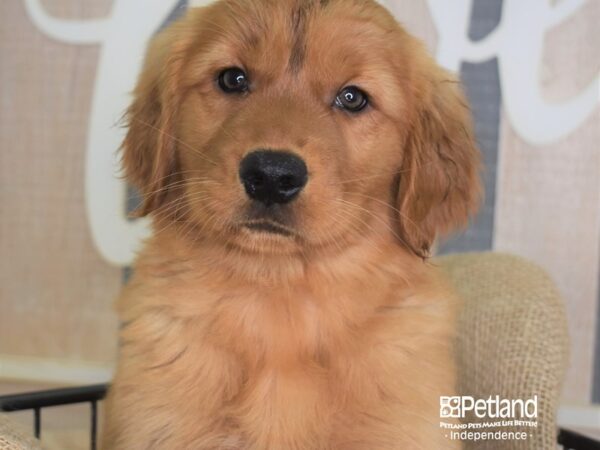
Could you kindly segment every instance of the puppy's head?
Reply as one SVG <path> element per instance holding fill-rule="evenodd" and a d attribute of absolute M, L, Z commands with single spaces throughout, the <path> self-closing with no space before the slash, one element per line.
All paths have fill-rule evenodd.
<path fill-rule="evenodd" d="M 158 36 L 152 44 L 128 114 L 129 130 L 124 143 L 124 164 L 127 176 L 144 194 L 143 214 L 152 213 L 162 223 L 185 226 L 192 242 L 205 237 L 227 245 L 255 252 L 301 253 L 338 247 L 376 236 L 401 245 L 413 255 L 426 256 L 436 235 L 465 224 L 479 199 L 478 160 L 467 106 L 456 82 L 429 57 L 420 43 L 406 33 L 384 9 L 371 0 L 222 0 L 208 7 L 191 10 L 185 17 Z"/>

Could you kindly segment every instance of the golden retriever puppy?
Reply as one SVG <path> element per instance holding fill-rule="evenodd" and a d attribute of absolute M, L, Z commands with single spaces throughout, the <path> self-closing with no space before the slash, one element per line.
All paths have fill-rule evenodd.
<path fill-rule="evenodd" d="M 454 394 L 452 345 L 454 324 L 452 296 L 426 260 L 435 237 L 465 223 L 479 202 L 479 161 L 467 107 L 456 81 L 436 64 L 417 40 L 406 33 L 385 9 L 372 0 L 224 0 L 192 11 L 153 40 L 128 116 L 129 129 L 122 152 L 126 175 L 145 195 L 141 213 L 151 215 L 155 232 L 137 259 L 134 276 L 117 304 L 122 325 L 120 358 L 107 403 L 104 449 L 242 449 L 307 450 L 445 449 L 458 448 L 439 427 L 439 397 Z"/>

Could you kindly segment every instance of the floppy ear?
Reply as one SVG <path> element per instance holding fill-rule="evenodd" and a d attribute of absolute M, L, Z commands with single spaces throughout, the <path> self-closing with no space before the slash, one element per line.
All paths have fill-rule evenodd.
<path fill-rule="evenodd" d="M 140 192 L 144 198 L 136 214 L 140 216 L 147 215 L 161 206 L 177 173 L 176 142 L 174 124 L 180 98 L 178 83 L 185 57 L 187 47 L 177 25 L 173 26 L 154 38 L 148 49 L 143 69 L 134 92 L 134 100 L 125 115 L 128 131 L 122 145 L 122 162 L 126 177 Z"/>
<path fill-rule="evenodd" d="M 480 166 L 480 155 L 475 142 L 470 112 L 459 84 L 447 72 L 436 68 L 434 76 L 426 82 L 426 87 L 420 92 L 422 96 L 417 102 L 417 111 L 406 141 L 400 177 L 397 202 L 400 213 L 399 222 L 402 239 L 412 252 L 424 258 L 429 256 L 431 247 L 437 235 L 447 233 L 458 227 L 465 226 L 469 218 L 476 210 L 480 202 L 481 190 L 479 174 Z"/>

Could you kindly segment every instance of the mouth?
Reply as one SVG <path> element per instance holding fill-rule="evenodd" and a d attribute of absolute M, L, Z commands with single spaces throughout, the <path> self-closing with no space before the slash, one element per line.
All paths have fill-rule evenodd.
<path fill-rule="evenodd" d="M 291 237 L 295 234 L 293 231 L 281 224 L 273 221 L 265 220 L 261 220 L 259 221 L 253 221 L 244 223 L 243 225 L 245 228 L 254 232 L 273 234 L 279 235 L 287 237 Z"/>

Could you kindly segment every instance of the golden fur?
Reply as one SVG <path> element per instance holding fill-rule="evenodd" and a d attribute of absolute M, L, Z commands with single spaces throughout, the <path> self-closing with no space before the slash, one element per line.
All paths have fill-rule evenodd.
<path fill-rule="evenodd" d="M 468 111 L 457 83 L 429 57 L 421 44 L 405 32 L 386 10 L 370 0 L 224 0 L 192 11 L 153 40 L 128 116 L 129 126 L 123 157 L 127 176 L 145 195 L 141 213 L 153 216 L 154 233 L 137 260 L 134 276 L 117 304 L 122 326 L 118 369 L 109 394 L 103 447 L 107 449 L 365 449 L 447 449 L 461 447 L 439 430 L 439 396 L 453 394 L 453 301 L 426 258 L 435 237 L 465 223 L 479 202 L 478 160 Z M 250 204 L 238 177 L 239 160 L 256 148 L 288 149 L 303 158 L 309 169 L 309 183 L 296 201 L 280 211 L 291 237 L 251 231 L 243 226 Z M 252 81 L 251 92 L 239 96 L 224 95 L 214 81 L 222 68 L 244 67 Z M 355 84 L 370 94 L 371 106 L 357 115 L 331 107 L 338 90 Z"/>

